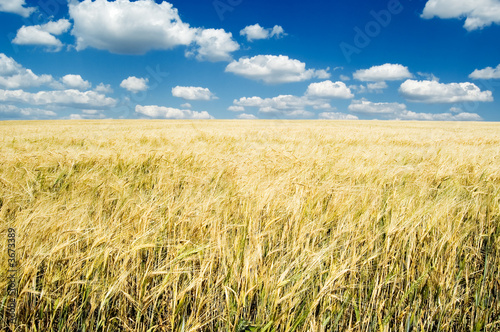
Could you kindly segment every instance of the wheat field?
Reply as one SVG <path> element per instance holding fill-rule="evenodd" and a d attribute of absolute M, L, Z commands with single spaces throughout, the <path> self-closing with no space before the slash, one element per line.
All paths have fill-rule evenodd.
<path fill-rule="evenodd" d="M 500 124 L 484 123 L 348 121 L 186 121 L 104 120 L 94 121 L 0 122 L 0 169 L 1 327 L 18 331 L 500 331 Z M 17 287 L 15 321 L 7 317 L 8 285 L 7 232 L 10 227 L 16 230 Z"/>

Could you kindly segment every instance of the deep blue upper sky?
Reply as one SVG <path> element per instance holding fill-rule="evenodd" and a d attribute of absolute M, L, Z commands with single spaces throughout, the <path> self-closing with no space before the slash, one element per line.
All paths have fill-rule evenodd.
<path fill-rule="evenodd" d="M 0 0 L 0 119 L 185 118 L 249 119 L 254 118 L 452 120 L 500 121 L 500 0 L 432 0 L 336 1 L 318 0 L 304 1 L 220 0 L 165 1 L 141 0 L 84 0 Z"/>

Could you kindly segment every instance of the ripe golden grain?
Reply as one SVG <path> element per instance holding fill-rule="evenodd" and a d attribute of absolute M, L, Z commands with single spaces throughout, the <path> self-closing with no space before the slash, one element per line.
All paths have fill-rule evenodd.
<path fill-rule="evenodd" d="M 7 257 L 7 228 L 14 227 L 17 233 L 18 284 L 17 315 L 19 331 L 485 331 L 500 331 L 500 125 L 495 123 L 458 123 L 311 121 L 37 121 L 31 122 L 0 122 L 0 211 L 1 253 Z M 2 259 L 0 286 L 2 296 L 1 325 L 6 325 L 7 259 Z"/>

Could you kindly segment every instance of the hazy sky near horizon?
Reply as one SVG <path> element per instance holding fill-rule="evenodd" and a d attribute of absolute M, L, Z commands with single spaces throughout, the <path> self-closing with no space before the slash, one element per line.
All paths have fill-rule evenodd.
<path fill-rule="evenodd" d="M 23 119 L 90 119 L 113 118 L 197 119 L 351 119 L 500 121 L 500 0 L 425 0 L 341 1 L 313 0 L 309 1 L 213 0 L 171 1 L 137 0 L 0 0 L 0 120 Z"/>

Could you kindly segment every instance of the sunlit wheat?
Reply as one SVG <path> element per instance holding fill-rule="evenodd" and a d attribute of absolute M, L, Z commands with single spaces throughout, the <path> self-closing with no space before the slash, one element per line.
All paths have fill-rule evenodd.
<path fill-rule="evenodd" d="M 0 223 L 2 256 L 0 286 L 3 305 L 6 300 L 6 230 L 13 226 L 17 231 L 18 284 L 17 315 L 19 331 L 485 331 L 500 331 L 500 125 L 484 123 L 453 123 L 284 121 L 58 121 L 50 122 L 0 122 Z M 1 309 L 2 327 L 6 325 L 5 308 Z"/>

